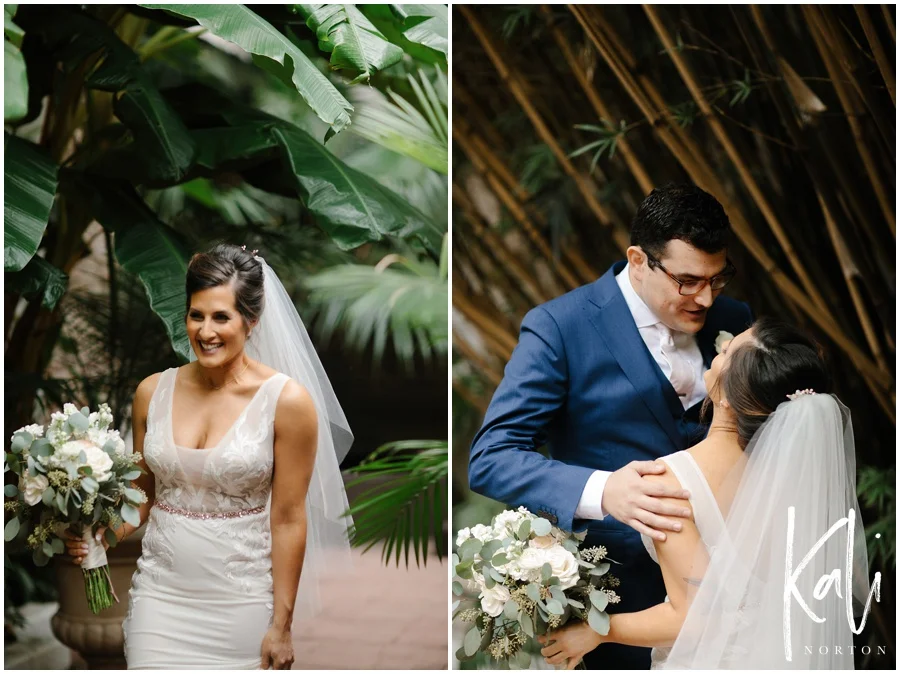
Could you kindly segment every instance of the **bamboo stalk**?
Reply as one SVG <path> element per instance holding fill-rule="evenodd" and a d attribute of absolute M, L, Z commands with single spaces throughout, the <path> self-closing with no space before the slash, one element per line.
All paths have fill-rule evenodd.
<path fill-rule="evenodd" d="M 859 275 L 859 270 L 853 262 L 850 253 L 822 196 L 817 189 L 817 195 L 828 233 L 840 264 L 842 272 L 870 349 L 879 367 L 887 373 L 889 370 L 870 318 L 858 289 L 853 281 L 854 277 Z"/>
<path fill-rule="evenodd" d="M 810 277 L 774 211 L 753 177 L 746 163 L 703 94 L 691 69 L 675 46 L 671 36 L 653 5 L 643 5 L 644 10 L 695 101 L 703 112 L 715 135 L 731 160 L 747 189 L 782 248 L 784 253 L 804 288 L 810 297 L 826 314 L 830 313 L 828 306 Z"/>
<path fill-rule="evenodd" d="M 535 247 L 557 273 L 569 290 L 582 285 L 571 271 L 561 264 L 555 257 L 549 245 L 524 211 L 494 174 L 489 169 L 474 148 L 469 139 L 459 127 L 457 120 L 454 120 L 454 139 L 472 163 L 473 166 L 486 181 L 494 193 L 513 216 L 525 232 L 529 239 Z M 559 294 L 566 291 L 562 288 L 558 287 Z"/>
<path fill-rule="evenodd" d="M 467 112 L 473 116 L 478 124 L 479 128 L 483 129 L 485 134 L 488 135 L 493 146 L 502 150 L 505 149 L 505 141 L 500 133 L 496 131 L 481 107 L 474 99 L 458 77 L 454 74 L 452 78 L 452 92 L 453 106 L 455 107 L 461 103 L 467 106 Z M 462 118 L 461 114 L 454 114 L 453 119 Z"/>
<path fill-rule="evenodd" d="M 621 230 L 614 227 L 614 219 L 596 198 L 590 186 L 574 166 L 536 110 L 522 85 L 519 74 L 506 64 L 497 51 L 482 25 L 470 8 L 464 5 L 458 6 L 501 78 L 526 114 L 539 137 L 552 151 L 563 169 L 573 181 L 590 209 L 603 226 L 612 228 L 612 234 L 616 244 L 624 254 L 630 243 Z"/>
<path fill-rule="evenodd" d="M 807 19 L 813 39 L 826 67 L 844 111 L 859 154 L 881 210 L 893 236 L 896 237 L 894 212 L 886 191 L 867 146 L 858 117 L 860 113 L 849 90 L 842 79 L 840 67 L 829 45 L 829 34 L 823 19 L 812 5 L 801 5 L 802 10 Z"/>
<path fill-rule="evenodd" d="M 731 218 L 735 233 L 750 253 L 770 276 L 788 300 L 796 302 L 799 306 L 839 348 L 858 361 L 859 368 L 887 391 L 893 386 L 892 378 L 886 375 L 840 330 L 835 321 L 819 309 L 777 266 L 768 254 L 739 209 L 731 206 L 724 188 L 709 168 L 697 169 L 702 163 L 702 157 L 694 158 L 687 155 L 683 147 L 668 130 L 666 126 L 656 124 L 656 117 L 643 93 L 630 77 L 607 44 L 604 38 L 581 13 L 578 5 L 568 5 L 573 13 L 623 86 L 654 127 L 659 137 L 698 185 L 711 193 L 724 205 Z"/>
<path fill-rule="evenodd" d="M 483 242 L 500 264 L 500 267 L 516 281 L 520 290 L 534 306 L 549 300 L 531 280 L 530 276 L 524 265 L 510 253 L 509 249 L 489 227 L 484 224 L 467 195 L 455 183 L 452 187 L 453 200 L 464 210 L 466 219 L 471 225 L 477 239 Z"/>
<path fill-rule="evenodd" d="M 881 5 L 882 12 L 885 23 L 889 31 L 892 40 L 896 43 L 895 30 L 894 23 L 890 13 L 889 5 Z"/>
<path fill-rule="evenodd" d="M 521 202 L 519 206 L 523 213 L 527 212 L 524 208 L 533 196 L 518 181 L 484 140 L 463 120 L 459 119 L 459 127 L 463 130 L 473 149 L 481 160 L 485 162 L 511 193 L 510 200 Z M 599 276 L 579 253 L 567 245 L 562 245 L 562 256 L 575 268 L 584 283 L 593 282 Z M 530 212 L 538 223 L 543 226 L 548 225 L 546 219 L 539 209 L 533 207 Z"/>
<path fill-rule="evenodd" d="M 892 102 L 896 105 L 895 92 L 895 80 L 892 65 L 878 37 L 877 33 L 864 5 L 854 5 L 858 18 L 871 48 L 877 64 L 890 94 Z"/>
<path fill-rule="evenodd" d="M 541 5 L 541 11 L 545 18 L 550 31 L 570 68 L 575 75 L 588 99 L 599 118 L 612 120 L 613 116 L 600 97 L 596 89 L 589 80 L 560 28 L 553 23 L 551 11 L 547 5 Z M 649 194 L 653 189 L 654 185 L 646 170 L 632 149 L 626 138 L 622 137 L 617 144 L 617 148 L 632 174 L 640 187 L 643 195 Z"/>
<path fill-rule="evenodd" d="M 502 371 L 498 373 L 495 368 L 476 351 L 467 341 L 464 337 L 458 337 L 453 340 L 453 348 L 458 351 L 472 364 L 476 367 L 480 374 L 484 376 L 495 386 L 499 386 L 502 379 Z"/>
<path fill-rule="evenodd" d="M 517 342 L 514 337 L 497 325 L 496 320 L 476 307 L 472 301 L 455 288 L 453 288 L 452 295 L 453 305 L 472 323 L 479 329 L 488 342 L 492 342 L 497 353 L 507 362 L 510 358 Z"/>

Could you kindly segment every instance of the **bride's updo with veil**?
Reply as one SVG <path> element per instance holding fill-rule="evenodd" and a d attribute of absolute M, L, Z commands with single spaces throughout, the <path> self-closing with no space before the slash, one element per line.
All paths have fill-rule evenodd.
<path fill-rule="evenodd" d="M 719 385 L 724 398 L 735 415 L 740 445 L 744 447 L 779 405 L 789 400 L 787 396 L 799 390 L 811 389 L 817 393 L 832 393 L 831 381 L 821 349 L 808 335 L 796 328 L 771 318 L 761 318 L 752 325 L 751 332 L 752 338 L 730 353 L 727 365 L 720 374 Z"/>
<path fill-rule="evenodd" d="M 195 254 L 191 259 L 187 270 L 186 281 L 186 310 L 190 309 L 191 296 L 196 292 L 219 286 L 231 284 L 234 292 L 236 307 L 243 318 L 247 326 L 252 326 L 259 320 L 265 304 L 263 267 L 250 251 L 246 251 L 243 247 L 230 244 L 219 244 L 207 252 Z"/>

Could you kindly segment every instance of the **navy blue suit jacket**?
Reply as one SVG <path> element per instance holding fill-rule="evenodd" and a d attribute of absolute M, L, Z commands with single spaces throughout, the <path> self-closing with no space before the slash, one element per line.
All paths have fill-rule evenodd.
<path fill-rule="evenodd" d="M 636 531 L 610 517 L 597 521 L 577 520 L 574 515 L 588 478 L 596 468 L 613 472 L 634 460 L 652 460 L 687 448 L 704 438 L 707 428 L 698 422 L 700 403 L 685 412 L 677 394 L 646 347 L 614 276 L 626 266 L 624 260 L 613 265 L 600 279 L 532 309 L 523 319 L 519 340 L 470 450 L 469 479 L 472 490 L 515 507 L 522 505 L 566 530 L 589 530 L 586 545 L 606 545 L 610 557 L 624 564 L 612 571 L 622 579 L 620 610 L 641 610 L 662 601 L 666 593 L 659 569 L 647 554 Z M 714 341 L 722 329 L 735 335 L 750 326 L 753 317 L 747 304 L 722 295 L 712 304 L 697 341 L 707 368 L 716 355 Z M 547 443 L 552 459 L 535 451 Z"/>

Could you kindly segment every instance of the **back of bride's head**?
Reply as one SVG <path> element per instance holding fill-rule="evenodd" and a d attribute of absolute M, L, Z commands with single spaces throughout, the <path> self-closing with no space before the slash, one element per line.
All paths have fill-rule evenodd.
<path fill-rule="evenodd" d="M 831 380 L 821 350 L 810 336 L 792 326 L 770 318 L 762 318 L 754 323 L 751 329 L 752 338 L 734 350 L 721 376 L 722 392 L 736 418 L 740 444 L 745 447 L 756 432 L 781 403 L 788 401 L 788 395 L 800 390 L 810 389 L 819 394 L 832 393 Z"/>
<path fill-rule="evenodd" d="M 261 263 L 255 259 L 253 254 L 242 247 L 230 244 L 219 244 L 207 252 L 194 254 L 189 264 L 186 279 L 186 301 L 189 310 L 192 296 L 196 292 L 224 285 L 231 285 L 235 298 L 235 306 L 247 325 L 254 325 L 261 315 L 265 304 L 264 289 L 264 276 Z"/>

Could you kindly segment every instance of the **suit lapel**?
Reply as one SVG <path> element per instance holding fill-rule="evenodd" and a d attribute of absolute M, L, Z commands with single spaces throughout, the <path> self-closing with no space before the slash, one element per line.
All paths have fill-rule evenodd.
<path fill-rule="evenodd" d="M 622 370 L 648 408 L 672 440 L 675 447 L 680 449 L 683 442 L 673 416 L 673 411 L 679 416 L 683 409 L 676 393 L 667 380 L 664 386 L 659 373 L 659 368 L 646 346 L 615 280 L 615 274 L 625 266 L 622 262 L 616 264 L 595 283 L 588 310 L 589 320 L 601 336 Z M 677 411 L 672 407 L 673 398 Z"/>

